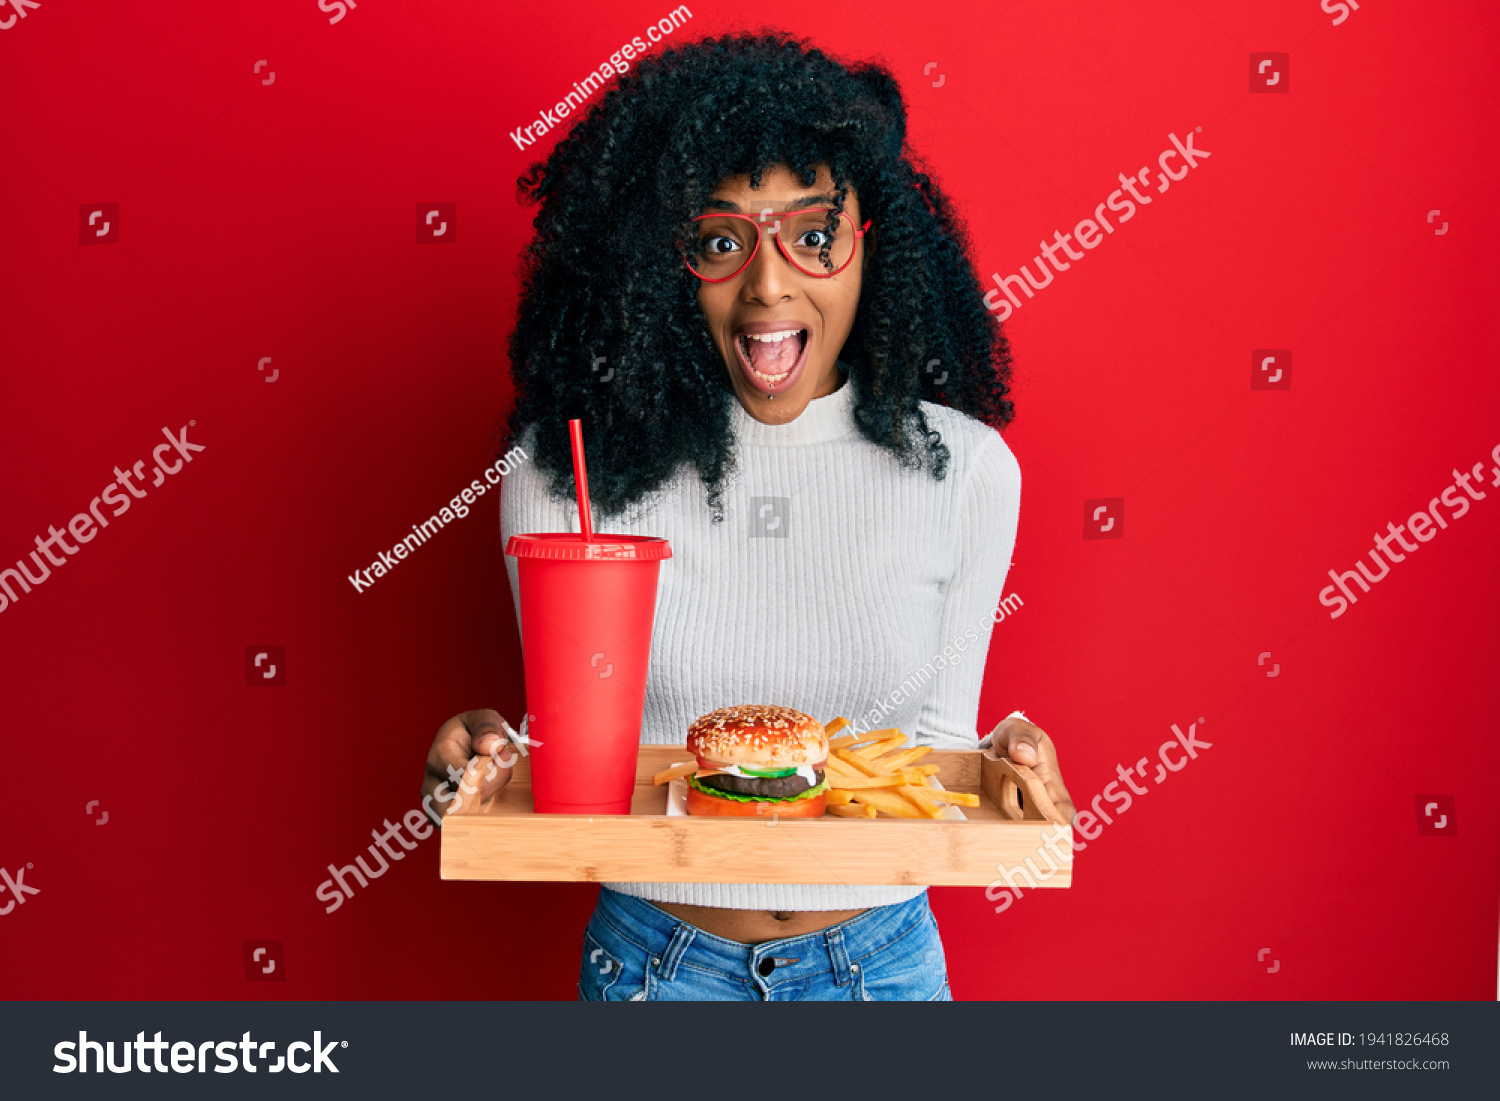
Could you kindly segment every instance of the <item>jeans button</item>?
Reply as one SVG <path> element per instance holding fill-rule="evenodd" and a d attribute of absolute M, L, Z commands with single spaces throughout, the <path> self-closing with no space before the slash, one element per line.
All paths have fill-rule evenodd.
<path fill-rule="evenodd" d="M 761 960 L 755 968 L 761 977 L 770 977 L 776 966 L 776 961 L 772 958 L 768 957 Z"/>

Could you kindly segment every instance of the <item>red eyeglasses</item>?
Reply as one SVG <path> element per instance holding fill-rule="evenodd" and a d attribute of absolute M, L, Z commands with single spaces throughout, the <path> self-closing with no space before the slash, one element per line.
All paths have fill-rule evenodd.
<path fill-rule="evenodd" d="M 685 259 L 686 266 L 701 280 L 715 284 L 737 277 L 758 254 L 763 229 L 771 229 L 782 254 L 799 271 L 815 278 L 827 278 L 841 273 L 853 260 L 857 242 L 865 236 L 873 220 L 858 228 L 848 213 L 840 211 L 831 226 L 827 215 L 835 209 L 827 206 L 778 214 L 774 222 L 768 222 L 769 214 L 712 213 L 693 219 L 699 233 Z"/>

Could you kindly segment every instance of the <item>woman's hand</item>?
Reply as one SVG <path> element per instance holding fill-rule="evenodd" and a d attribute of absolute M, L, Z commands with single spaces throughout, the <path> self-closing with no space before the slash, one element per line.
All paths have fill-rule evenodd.
<path fill-rule="evenodd" d="M 995 752 L 1017 764 L 1028 766 L 1044 784 L 1047 794 L 1057 808 L 1071 824 L 1076 810 L 1062 779 L 1054 744 L 1045 731 L 1025 719 L 1013 716 L 1006 719 L 992 732 L 992 744 Z"/>
<path fill-rule="evenodd" d="M 433 741 L 426 763 L 426 773 L 422 789 L 424 809 L 442 816 L 462 805 L 474 809 L 476 800 L 481 806 L 500 791 L 510 779 L 516 755 L 509 747 L 501 727 L 502 717 L 494 710 L 482 709 L 462 713 L 443 723 Z M 459 781 L 471 758 L 488 754 L 492 760 L 478 770 L 479 786 L 475 792 L 461 792 Z"/>

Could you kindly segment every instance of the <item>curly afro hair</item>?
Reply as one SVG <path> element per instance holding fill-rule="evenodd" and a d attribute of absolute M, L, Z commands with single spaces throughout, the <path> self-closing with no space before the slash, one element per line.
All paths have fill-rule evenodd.
<path fill-rule="evenodd" d="M 701 39 L 646 58 L 616 82 L 544 159 L 517 181 L 520 199 L 541 204 L 520 267 L 522 298 L 509 348 L 516 398 L 508 423 L 509 445 L 534 426 L 532 458 L 560 499 L 573 493 L 567 420 L 583 419 L 592 499 L 600 514 L 618 514 L 660 488 L 685 462 L 697 469 L 714 520 L 722 519 L 722 487 L 735 462 L 731 412 L 736 399 L 697 302 L 697 278 L 683 266 L 679 242 L 690 239 L 691 221 L 725 176 L 746 174 L 757 187 L 767 169 L 783 163 L 809 187 L 820 164 L 829 166 L 840 208 L 851 184 L 876 234 L 852 331 L 838 358 L 849 367 L 858 430 L 904 465 L 944 477 L 950 455 L 918 404 L 924 400 L 952 407 L 998 429 L 1011 421 L 1010 350 L 1000 324 L 985 306 L 965 226 L 931 174 L 906 144 L 907 113 L 896 78 L 877 62 L 846 65 L 780 31 Z"/>

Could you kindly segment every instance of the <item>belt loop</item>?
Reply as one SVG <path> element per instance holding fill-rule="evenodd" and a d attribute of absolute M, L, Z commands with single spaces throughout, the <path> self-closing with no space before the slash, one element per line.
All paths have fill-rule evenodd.
<path fill-rule="evenodd" d="M 675 973 L 679 962 L 695 939 L 696 928 L 686 923 L 679 923 L 675 929 L 666 949 L 655 963 L 658 977 L 664 981 L 672 981 L 675 977 Z"/>
<path fill-rule="evenodd" d="M 845 943 L 844 930 L 836 927 L 825 933 L 825 941 L 836 983 L 841 987 L 848 985 L 852 978 L 850 963 Z"/>

